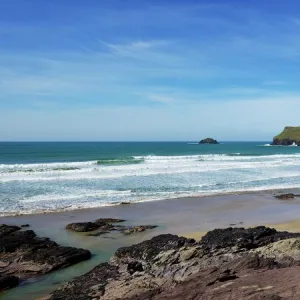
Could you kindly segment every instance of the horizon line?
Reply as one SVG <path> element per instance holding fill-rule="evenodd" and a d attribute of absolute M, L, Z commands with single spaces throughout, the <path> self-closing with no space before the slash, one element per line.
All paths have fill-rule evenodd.
<path fill-rule="evenodd" d="M 117 140 L 88 140 L 84 141 L 68 140 L 65 141 L 61 140 L 48 140 L 40 141 L 30 140 L 26 141 L 22 140 L 2 141 L 0 139 L 0 143 L 197 143 L 200 141 L 194 140 L 145 140 L 139 141 L 131 140 L 127 141 Z M 218 140 L 218 142 L 267 142 L 271 142 L 271 140 Z"/>

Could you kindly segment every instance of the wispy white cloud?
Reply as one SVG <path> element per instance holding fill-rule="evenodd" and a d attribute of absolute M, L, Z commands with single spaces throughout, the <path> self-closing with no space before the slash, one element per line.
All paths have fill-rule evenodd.
<path fill-rule="evenodd" d="M 119 54 L 134 52 L 138 52 L 152 49 L 156 49 L 164 46 L 168 46 L 171 42 L 164 40 L 150 40 L 146 41 L 141 40 L 133 41 L 128 43 L 122 44 L 113 44 L 106 42 L 102 40 L 99 40 L 99 42 L 111 49 L 114 53 Z"/>
<path fill-rule="evenodd" d="M 148 95 L 147 98 L 151 101 L 155 103 L 166 104 L 172 104 L 176 102 L 176 99 L 172 97 L 164 95 Z"/>

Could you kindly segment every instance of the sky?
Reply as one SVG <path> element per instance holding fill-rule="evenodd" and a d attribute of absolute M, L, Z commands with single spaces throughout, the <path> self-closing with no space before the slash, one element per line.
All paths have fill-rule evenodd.
<path fill-rule="evenodd" d="M 0 0 L 0 141 L 193 141 L 209 136 L 221 140 L 270 140 L 287 125 L 300 125 L 299 115 L 300 101 L 300 0 L 254 0 L 250 1 L 230 0 L 78 0 Z"/>

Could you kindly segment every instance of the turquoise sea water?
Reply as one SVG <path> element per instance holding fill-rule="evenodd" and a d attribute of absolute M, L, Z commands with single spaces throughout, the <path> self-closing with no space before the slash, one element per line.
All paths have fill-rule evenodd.
<path fill-rule="evenodd" d="M 275 188 L 300 188 L 300 147 L 277 147 L 269 146 L 267 142 L 225 142 L 219 145 L 200 145 L 195 143 L 179 142 L 146 142 L 86 143 L 68 142 L 66 143 L 0 143 L 0 215 L 12 215 L 22 213 L 31 213 L 63 210 L 110 205 L 125 201 L 134 201 L 134 202 L 203 195 L 209 195 L 229 192 L 259 190 Z"/>

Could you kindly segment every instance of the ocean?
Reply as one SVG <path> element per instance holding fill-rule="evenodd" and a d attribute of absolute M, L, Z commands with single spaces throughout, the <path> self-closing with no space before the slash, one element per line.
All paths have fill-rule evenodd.
<path fill-rule="evenodd" d="M 218 145 L 200 145 L 196 143 L 178 142 L 69 142 L 62 143 L 50 142 L 18 143 L 2 142 L 0 146 L 0 216 L 68 210 L 97 207 L 117 204 L 121 202 L 139 202 L 193 196 L 201 196 L 235 192 L 288 188 L 300 188 L 300 147 L 289 147 L 271 146 L 266 142 L 225 142 Z"/>

